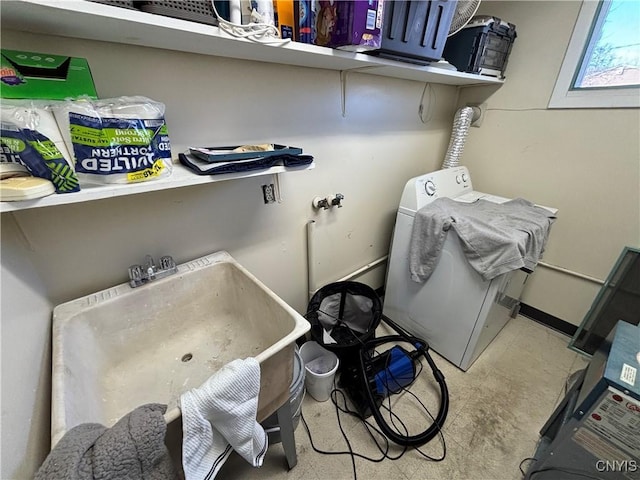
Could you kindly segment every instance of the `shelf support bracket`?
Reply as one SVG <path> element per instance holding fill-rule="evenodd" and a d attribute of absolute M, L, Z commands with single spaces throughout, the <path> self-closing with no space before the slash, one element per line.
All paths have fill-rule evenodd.
<path fill-rule="evenodd" d="M 272 174 L 272 180 L 274 187 L 274 195 L 277 202 L 278 203 L 282 203 L 282 199 L 280 182 L 280 178 L 279 173 L 274 173 L 276 174 Z"/>
<path fill-rule="evenodd" d="M 340 73 L 341 95 L 341 113 L 343 118 L 347 117 L 346 116 L 346 86 L 348 70 L 341 70 Z"/>
<path fill-rule="evenodd" d="M 15 225 L 18 236 L 23 243 L 26 248 L 31 252 L 35 252 L 36 251 L 26 232 L 18 218 L 18 216 L 13 212 L 11 212 L 10 215 Z"/>
<path fill-rule="evenodd" d="M 378 66 L 368 66 L 364 67 L 360 67 L 347 70 L 340 70 L 341 99 L 341 113 L 343 118 L 347 117 L 346 116 L 346 95 L 347 81 L 347 77 L 350 72 L 360 72 L 375 68 L 378 68 Z"/>

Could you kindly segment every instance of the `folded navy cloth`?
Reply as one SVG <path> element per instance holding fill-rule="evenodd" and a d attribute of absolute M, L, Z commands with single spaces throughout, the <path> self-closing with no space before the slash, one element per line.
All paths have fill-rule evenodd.
<path fill-rule="evenodd" d="M 289 167 L 295 167 L 307 165 L 313 162 L 313 156 L 309 155 L 298 155 L 286 154 L 225 162 L 221 162 L 213 164 L 199 159 L 188 153 L 180 153 L 178 157 L 180 162 L 195 173 L 199 175 L 209 175 L 244 172 L 265 169 L 278 165 Z"/>
<path fill-rule="evenodd" d="M 288 154 L 284 154 L 281 156 L 284 167 L 293 167 L 307 165 L 313 162 L 314 158 L 310 155 L 306 155 L 300 154 L 296 155 Z"/>

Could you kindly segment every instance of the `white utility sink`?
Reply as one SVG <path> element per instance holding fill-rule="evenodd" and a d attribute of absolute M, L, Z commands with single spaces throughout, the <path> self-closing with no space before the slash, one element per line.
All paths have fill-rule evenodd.
<path fill-rule="evenodd" d="M 128 412 L 145 403 L 168 403 L 166 419 L 175 424 L 180 416 L 178 401 L 181 394 L 191 388 L 198 387 L 223 365 L 237 358 L 255 357 L 261 364 L 261 387 L 259 396 L 258 421 L 262 421 L 288 401 L 293 372 L 295 340 L 309 330 L 308 322 L 225 252 L 218 252 L 178 266 L 178 273 L 133 289 L 127 283 L 57 306 L 53 314 L 52 443 L 52 447 L 71 428 L 85 422 L 100 423 L 109 427 Z"/>

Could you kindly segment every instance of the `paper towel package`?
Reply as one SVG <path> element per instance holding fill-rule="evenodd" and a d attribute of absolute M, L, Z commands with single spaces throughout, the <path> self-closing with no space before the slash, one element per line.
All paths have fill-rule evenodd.
<path fill-rule="evenodd" d="M 87 60 L 82 58 L 14 50 L 0 49 L 0 97 L 15 99 L 38 99 L 61 100 L 83 96 L 97 97 L 95 86 Z"/>
<path fill-rule="evenodd" d="M 170 142 L 164 116 L 165 108 L 164 104 L 139 96 L 95 100 L 87 99 L 60 102 L 51 106 L 67 148 L 75 160 L 75 169 L 82 182 L 98 184 L 142 182 L 162 178 L 171 174 L 172 166 Z"/>

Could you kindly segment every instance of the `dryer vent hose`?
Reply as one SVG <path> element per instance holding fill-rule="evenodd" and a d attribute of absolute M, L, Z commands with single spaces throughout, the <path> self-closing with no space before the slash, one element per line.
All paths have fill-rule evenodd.
<path fill-rule="evenodd" d="M 462 107 L 456 113 L 454 119 L 452 132 L 449 144 L 442 167 L 443 169 L 448 168 L 457 167 L 462 156 L 463 151 L 469 128 L 473 119 L 474 111 L 472 107 Z"/>

